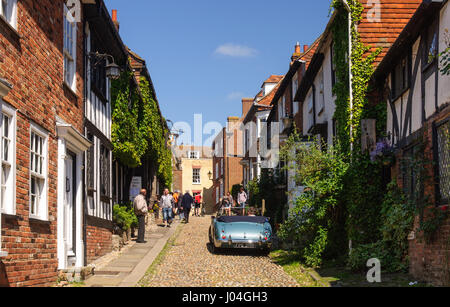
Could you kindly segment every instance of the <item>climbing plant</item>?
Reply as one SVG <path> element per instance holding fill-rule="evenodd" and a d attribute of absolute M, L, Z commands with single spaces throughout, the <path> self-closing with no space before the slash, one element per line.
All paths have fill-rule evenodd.
<path fill-rule="evenodd" d="M 157 166 L 156 173 L 162 185 L 170 187 L 172 179 L 171 151 L 166 142 L 167 129 L 164 123 L 165 119 L 161 117 L 158 108 L 157 103 L 151 90 L 149 82 L 145 77 L 141 77 L 137 86 L 133 80 L 133 72 L 126 71 L 121 74 L 120 79 L 112 81 L 112 133 L 113 153 L 117 159 L 130 168 L 135 168 L 141 166 L 144 158 L 149 158 Z"/>
<path fill-rule="evenodd" d="M 170 187 L 172 182 L 172 160 L 171 151 L 166 142 L 166 136 L 168 133 L 167 129 L 163 123 L 165 119 L 161 118 L 156 101 L 150 88 L 150 85 L 148 81 L 145 77 L 140 77 L 140 86 L 143 102 L 143 115 L 142 126 L 140 127 L 142 135 L 148 144 L 148 149 L 147 154 L 158 167 L 157 171 L 157 175 L 163 186 Z"/>
<path fill-rule="evenodd" d="M 112 103 L 112 125 L 111 136 L 113 147 L 113 155 L 117 158 L 124 164 L 129 167 L 134 168 L 141 165 L 141 159 L 147 148 L 147 144 L 143 142 L 138 120 L 139 112 L 139 95 L 137 87 L 132 82 L 132 72 L 126 71 L 121 74 L 120 79 L 112 81 L 111 97 Z"/>
<path fill-rule="evenodd" d="M 336 109 L 335 116 L 337 123 L 338 138 L 343 149 L 349 151 L 351 144 L 358 145 L 361 133 L 361 121 L 364 111 L 368 104 L 367 93 L 370 79 L 373 74 L 374 70 L 373 64 L 377 56 L 381 53 L 382 49 L 377 47 L 373 52 L 371 47 L 364 44 L 361 40 L 360 34 L 357 29 L 357 24 L 361 21 L 364 8 L 359 0 L 348 0 L 351 13 L 351 57 L 349 60 L 348 35 L 348 13 L 344 8 L 341 0 L 333 0 L 331 5 L 337 12 L 336 18 L 333 24 L 332 28 L 334 47 L 334 62 L 336 65 L 337 81 L 333 91 L 336 96 Z M 352 81 L 351 79 L 353 97 L 351 106 L 350 106 L 349 83 L 349 65 L 352 73 Z"/>

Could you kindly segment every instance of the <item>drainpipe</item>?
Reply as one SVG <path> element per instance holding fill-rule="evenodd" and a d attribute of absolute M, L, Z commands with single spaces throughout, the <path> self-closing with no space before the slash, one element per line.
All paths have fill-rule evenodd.
<path fill-rule="evenodd" d="M 352 110 L 353 108 L 353 97 L 352 80 L 353 76 L 352 71 L 352 35 L 352 22 L 351 9 L 347 1 L 348 0 L 341 0 L 344 5 L 345 9 L 348 11 L 348 33 L 349 51 L 348 49 L 349 55 L 349 88 L 350 102 L 349 100 L 350 108 L 350 138 L 351 136 L 350 143 L 350 151 L 352 154 L 353 150 L 353 143 L 352 139 L 353 135 L 353 130 L 352 126 L 353 114 Z M 349 243 L 349 254 L 351 253 L 352 249 L 352 241 L 350 238 Z M 351 218 L 351 216 L 348 217 Z"/>
<path fill-rule="evenodd" d="M 351 138 L 350 147 L 351 153 L 353 150 L 353 143 L 352 139 L 353 135 L 353 129 L 352 125 L 353 115 L 352 108 L 353 110 L 353 96 L 352 81 L 353 77 L 351 64 L 352 54 L 352 22 L 351 9 L 347 1 L 348 0 L 341 0 L 344 5 L 344 6 L 348 13 L 348 39 L 349 45 L 348 49 L 349 57 L 348 62 L 349 60 L 349 84 L 350 102 L 349 100 L 350 106 L 350 136 Z"/>

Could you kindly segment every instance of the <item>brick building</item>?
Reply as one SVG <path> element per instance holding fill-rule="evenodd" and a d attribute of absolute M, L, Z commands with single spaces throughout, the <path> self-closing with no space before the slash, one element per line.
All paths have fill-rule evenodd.
<path fill-rule="evenodd" d="M 260 177 L 263 160 L 265 157 L 265 153 L 261 152 L 258 147 L 262 145 L 260 141 L 265 139 L 266 130 L 263 128 L 266 122 L 272 107 L 270 104 L 275 94 L 279 88 L 280 83 L 284 76 L 275 75 L 271 75 L 268 79 L 264 81 L 261 87 L 261 91 L 256 95 L 254 99 L 248 101 L 250 105 L 243 109 L 242 120 L 243 128 L 243 142 L 242 146 L 243 158 L 241 162 L 243 169 L 243 175 L 244 187 L 246 187 L 249 182 Z"/>
<path fill-rule="evenodd" d="M 227 122 L 227 127 L 223 128 L 221 132 L 216 137 L 212 145 L 213 155 L 213 200 L 218 210 L 221 200 L 226 193 L 231 191 L 234 185 L 243 185 L 243 177 L 242 166 L 239 164 L 243 157 L 242 150 L 243 139 L 242 128 L 242 119 L 238 117 L 228 117 Z M 243 99 L 243 112 L 248 110 L 253 100 L 251 99 Z"/>
<path fill-rule="evenodd" d="M 442 73 L 439 63 L 439 54 L 449 46 L 448 30 L 450 26 L 450 9 L 448 1 L 423 1 L 404 29 L 378 66 L 373 78 L 378 89 L 378 95 L 372 96 L 378 98 L 378 103 L 387 103 L 387 132 L 389 143 L 395 151 L 395 164 L 391 167 L 392 178 L 397 180 L 406 195 L 413 199 L 429 199 L 427 210 L 434 209 L 448 211 L 450 196 L 450 90 L 450 76 Z M 424 240 L 423 233 L 419 231 L 419 217 L 416 218 L 414 230 L 409 237 L 410 272 L 415 278 L 439 285 L 450 285 L 450 270 L 448 261 L 449 257 L 450 219 L 447 213 L 447 219 L 443 222 L 430 241 Z M 424 162 L 425 175 L 421 173 L 414 160 Z M 425 219 L 430 219 L 429 215 L 425 212 Z M 417 194 L 417 183 L 419 183 L 419 194 Z"/>
<path fill-rule="evenodd" d="M 179 170 L 174 172 L 174 190 L 172 191 L 179 190 L 183 195 L 187 190 L 193 196 L 200 194 L 207 214 L 213 213 L 215 203 L 213 199 L 213 185 L 212 176 L 213 172 L 212 153 L 211 147 L 204 147 L 184 145 L 174 146 L 172 150 L 177 165 L 174 169 Z"/>
<path fill-rule="evenodd" d="M 113 177 L 113 161 L 111 137 L 112 109 L 110 80 L 118 76 L 119 68 L 144 76 L 152 83 L 145 65 L 137 55 L 131 63 L 128 56 L 135 56 L 123 43 L 119 34 L 119 25 L 116 11 L 111 18 L 103 0 L 83 1 L 71 8 L 66 7 L 64 0 L 53 1 L 5 0 L 0 2 L 0 72 L 1 148 L 0 230 L 0 286 L 50 286 L 55 282 L 59 271 L 77 273 L 89 263 L 111 251 L 112 247 L 112 205 L 118 198 L 118 182 L 124 183 L 127 174 L 116 172 Z M 122 191 L 127 189 L 123 183 Z"/>
<path fill-rule="evenodd" d="M 62 145 L 75 149 L 77 154 L 65 157 L 68 164 L 71 158 L 74 171 L 70 188 L 76 191 L 70 205 L 80 218 L 82 210 L 82 177 L 79 171 L 84 151 L 91 145 L 83 136 L 84 93 L 83 40 L 83 23 L 72 23 L 69 31 L 63 1 L 43 0 L 37 5 L 35 1 L 27 0 L 21 1 L 7 0 L 2 2 L 0 21 L 0 73 L 2 92 L 1 98 L 2 164 L 1 170 L 2 186 L 1 193 L 0 284 L 7 286 L 49 286 L 56 280 L 58 268 L 58 247 L 60 228 L 68 225 L 62 224 L 60 207 L 64 202 L 64 191 L 61 195 L 61 171 Z M 79 251 L 82 234 L 80 227 L 67 242 L 73 252 Z"/>

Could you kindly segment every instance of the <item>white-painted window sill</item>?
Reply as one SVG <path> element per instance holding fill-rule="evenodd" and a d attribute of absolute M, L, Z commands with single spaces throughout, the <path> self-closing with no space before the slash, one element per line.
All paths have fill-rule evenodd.
<path fill-rule="evenodd" d="M 3 251 L 0 251 L 0 258 L 3 258 L 8 256 L 8 253 Z"/>

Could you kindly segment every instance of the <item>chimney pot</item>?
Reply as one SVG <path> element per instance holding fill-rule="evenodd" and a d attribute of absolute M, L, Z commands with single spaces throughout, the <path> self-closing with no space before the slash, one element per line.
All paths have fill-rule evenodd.
<path fill-rule="evenodd" d="M 301 53 L 300 43 L 298 41 L 295 47 L 295 54 L 297 54 Z"/>
<path fill-rule="evenodd" d="M 112 20 L 117 30 L 118 31 L 119 31 L 120 25 L 120 24 L 117 19 L 117 11 L 118 10 L 114 9 L 112 11 Z"/>

